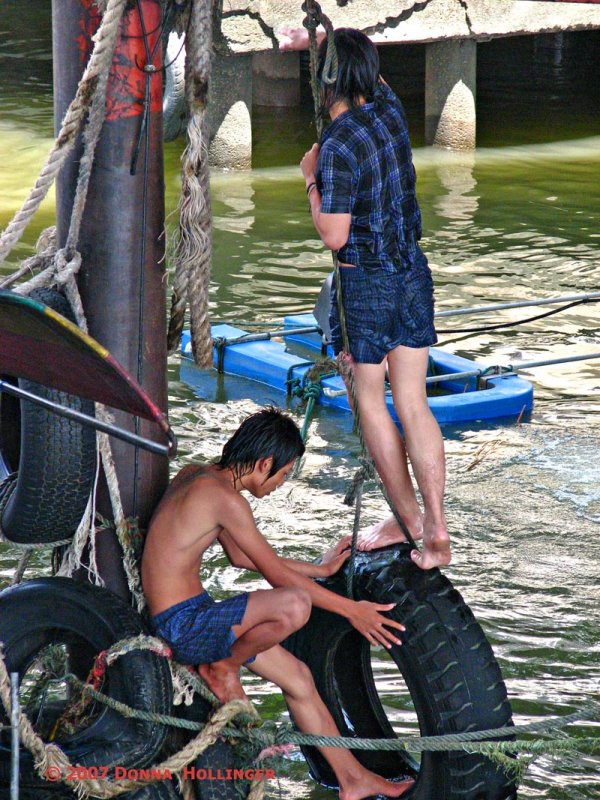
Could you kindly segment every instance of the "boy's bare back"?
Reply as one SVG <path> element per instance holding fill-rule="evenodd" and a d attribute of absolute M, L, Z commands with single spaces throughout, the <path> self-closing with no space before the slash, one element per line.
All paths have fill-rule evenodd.
<path fill-rule="evenodd" d="M 151 519 L 145 544 L 142 562 L 142 579 L 150 613 L 155 615 L 175 604 L 194 596 L 203 591 L 199 573 L 204 553 L 223 530 L 228 508 L 234 504 L 247 503 L 233 488 L 223 473 L 210 466 L 188 465 L 181 470 L 173 480 Z"/>

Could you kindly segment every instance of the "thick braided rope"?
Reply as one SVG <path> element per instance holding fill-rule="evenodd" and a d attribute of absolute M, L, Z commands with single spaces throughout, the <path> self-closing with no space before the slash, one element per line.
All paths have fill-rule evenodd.
<path fill-rule="evenodd" d="M 419 737 L 374 739 L 357 737 L 327 736 L 300 732 L 285 724 L 274 730 L 269 726 L 242 730 L 238 728 L 224 728 L 221 733 L 228 738 L 249 738 L 259 743 L 264 748 L 286 744 L 322 747 L 347 748 L 371 751 L 394 751 L 403 750 L 413 753 L 449 751 L 453 750 L 475 752 L 474 748 L 482 747 L 481 752 L 486 748 L 495 747 L 501 752 L 529 752 L 533 743 L 537 752 L 552 752 L 553 740 L 525 741 L 516 741 L 513 737 L 524 734 L 549 734 L 577 721 L 598 718 L 599 711 L 598 704 L 590 703 L 579 711 L 564 717 L 557 717 L 541 722 L 534 722 L 518 726 L 505 726 L 497 728 L 459 733 Z M 131 708 L 111 698 L 74 678 L 71 681 L 96 700 L 118 711 L 127 717 L 168 725 L 187 730 L 203 730 L 204 723 L 181 719 L 169 715 L 143 711 Z M 575 744 L 582 741 L 584 749 L 590 746 L 587 738 L 571 738 L 570 749 L 576 749 Z M 600 739 L 595 738 L 596 747 L 600 748 Z M 511 737 L 505 741 L 494 741 L 503 737 Z M 566 738 L 555 740 L 565 743 Z"/>
<path fill-rule="evenodd" d="M 58 136 L 43 168 L 28 198 L 9 224 L 0 238 L 0 263 L 4 261 L 20 237 L 43 200 L 69 154 L 73 148 L 87 112 L 91 105 L 100 76 L 107 66 L 111 64 L 122 17 L 128 0 L 109 0 L 102 22 L 94 37 L 94 48 L 74 98 L 67 110 Z"/>
<path fill-rule="evenodd" d="M 178 347 L 183 327 L 186 306 L 189 302 L 193 358 L 200 367 L 212 366 L 212 343 L 208 310 L 208 297 L 210 281 L 212 238 L 212 222 L 205 113 L 210 71 L 212 44 L 212 4 L 207 0 L 199 0 L 192 5 L 186 51 L 185 81 L 189 120 L 187 130 L 188 143 L 182 156 L 182 182 L 178 238 L 175 254 L 175 274 L 168 337 L 168 350 L 173 353 Z"/>
<path fill-rule="evenodd" d="M 71 253 L 77 250 L 78 240 L 86 202 L 96 148 L 106 116 L 106 101 L 108 80 L 112 63 L 112 52 L 111 59 L 103 61 L 102 68 L 99 72 L 98 81 L 92 102 L 88 120 L 83 135 L 84 148 L 79 164 L 78 178 L 71 215 L 70 224 L 65 247 L 66 253 Z M 68 282 L 74 281 L 74 274 Z"/>
<path fill-rule="evenodd" d="M 553 732 L 572 723 L 588 719 L 597 720 L 600 716 L 600 703 L 591 701 L 579 710 L 569 715 L 518 725 L 505 726 L 497 728 L 421 737 L 411 737 L 407 739 L 389 738 L 382 739 L 334 737 L 309 734 L 283 729 L 283 734 L 288 742 L 295 744 L 340 747 L 347 747 L 350 740 L 352 748 L 372 750 L 376 749 L 389 750 L 405 749 L 411 752 L 440 751 L 447 749 L 461 749 L 459 745 L 470 742 L 478 743 L 491 738 L 512 737 L 523 734 Z M 135 650 L 149 650 L 164 657 L 170 657 L 170 648 L 159 638 L 141 634 L 135 637 L 120 640 L 98 656 L 98 661 L 107 666 L 113 663 L 120 657 Z M 115 708 L 120 707 L 126 709 L 125 715 L 151 721 L 156 721 L 192 730 L 197 729 L 203 724 L 129 708 L 97 692 L 92 692 L 95 698 Z M 284 740 L 270 729 L 257 728 L 249 731 L 225 731 L 234 737 L 249 736 L 267 745 L 278 745 Z M 519 743 L 509 741 L 491 744 L 500 744 L 507 751 Z M 252 706 L 251 717 L 258 718 Z M 533 743 L 525 741 L 524 748 Z"/>
<path fill-rule="evenodd" d="M 47 286 L 53 279 L 64 286 L 78 325 L 84 332 L 88 333 L 88 326 L 75 277 L 81 265 L 81 257 L 76 249 L 96 147 L 105 117 L 107 85 L 120 26 L 127 0 L 108 0 L 104 17 L 94 37 L 94 48 L 74 98 L 68 109 L 59 135 L 45 165 L 27 202 L 9 225 L 0 240 L 0 262 L 4 259 L 34 214 L 73 146 L 87 110 L 91 109 L 84 135 L 84 152 L 81 160 L 76 192 L 66 247 L 54 253 L 53 264 L 30 281 L 17 287 L 16 292 L 24 294 L 39 286 Z M 124 552 L 124 565 L 129 587 L 140 612 L 145 605 L 139 572 L 134 556 L 126 520 L 121 501 L 117 475 L 108 436 L 98 433 L 97 437 L 110 496 L 117 536 Z M 68 570 L 67 562 L 79 561 L 86 538 L 84 528 L 92 532 L 95 522 L 89 503 L 78 531 L 77 548 L 71 547 L 69 557 L 62 562 Z M 39 259 L 48 258 L 55 245 L 55 232 Z M 100 404 L 96 403 L 97 418 L 108 420 L 108 411 Z M 96 561 L 92 552 L 92 566 Z M 97 570 L 93 570 L 98 583 Z M 42 194 L 39 187 L 46 187 Z"/>

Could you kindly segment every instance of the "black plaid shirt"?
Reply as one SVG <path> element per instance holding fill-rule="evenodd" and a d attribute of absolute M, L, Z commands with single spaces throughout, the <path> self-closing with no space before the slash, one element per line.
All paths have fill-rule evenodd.
<path fill-rule="evenodd" d="M 421 216 L 415 193 L 416 177 L 404 111 L 398 98 L 386 84 L 380 83 L 374 101 L 342 114 L 331 123 L 322 135 L 316 178 L 322 198 L 321 213 L 351 213 L 351 223 L 348 241 L 338 253 L 340 261 L 369 269 L 380 268 L 392 272 L 406 269 L 410 261 L 410 254 L 421 234 Z"/>

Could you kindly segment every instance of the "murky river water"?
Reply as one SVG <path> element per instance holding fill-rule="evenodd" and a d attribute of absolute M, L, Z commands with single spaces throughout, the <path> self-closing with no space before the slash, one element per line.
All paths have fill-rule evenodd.
<path fill-rule="evenodd" d="M 600 360 L 537 369 L 531 376 L 535 386 L 535 407 L 530 419 L 519 425 L 473 425 L 444 429 L 448 462 L 447 512 L 454 545 L 454 560 L 447 573 L 480 620 L 500 661 L 517 723 L 570 713 L 592 698 L 600 699 L 600 541 L 597 534 L 600 517 Z M 546 41 L 532 64 L 552 62 L 557 85 L 555 113 L 536 119 L 524 87 L 517 83 L 514 64 L 495 46 L 482 54 L 480 127 L 484 146 L 471 156 L 442 153 L 421 148 L 419 102 L 408 98 L 424 227 L 423 243 L 434 273 L 438 309 L 598 290 L 600 137 L 597 122 L 597 92 L 569 56 L 570 39 L 562 50 Z M 211 302 L 213 319 L 275 321 L 287 313 L 310 311 L 331 262 L 312 230 L 296 162 L 312 141 L 308 110 L 281 114 L 260 109 L 256 114 L 256 170 L 242 174 L 214 174 L 212 182 L 215 235 Z M 46 16 L 39 12 L 31 26 L 14 20 L 28 6 L 2 0 L 0 31 L 0 225 L 4 227 L 24 197 L 45 158 L 51 139 L 51 79 Z M 260 526 L 282 554 L 309 559 L 350 529 L 352 512 L 342 504 L 343 491 L 356 465 L 358 446 L 347 414 L 319 410 L 311 426 L 308 453 L 301 477 L 255 507 Z M 266 401 L 286 404 L 282 395 L 243 381 L 215 376 L 204 384 L 201 400 L 181 378 L 178 357 L 169 364 L 171 418 L 181 444 L 176 467 L 195 459 L 214 456 L 245 414 Z M 445 333 L 457 320 L 439 322 L 440 341 L 448 350 L 492 364 L 600 352 L 598 305 L 587 305 L 520 327 L 474 335 Z M 600 793 L 598 759 L 577 756 L 567 761 L 540 760 L 530 768 L 519 797 L 555 800 L 590 800 Z M 219 592 L 255 588 L 262 584 L 232 568 L 217 551 L 210 556 L 208 586 Z M 332 796 L 311 782 L 300 759 L 281 783 L 294 798 Z M 397 730 L 415 730 L 412 714 L 392 709 L 396 678 L 382 664 L 378 679 Z M 12 256 L 12 266 L 29 252 L 38 232 L 53 221 L 50 197 Z M 279 694 L 253 680 L 250 688 L 263 714 L 277 718 L 285 711 Z M 178 183 L 177 166 L 181 142 L 166 146 L 168 208 L 175 208 Z M 581 71 L 598 64 L 598 41 L 578 40 Z M 17 556 L 11 547 L 0 550 L 0 585 L 8 584 Z M 372 491 L 365 500 L 364 525 L 384 514 L 382 500 Z M 530 314 L 512 310 L 477 319 L 488 323 L 516 320 Z M 553 108 L 553 92 L 540 86 L 535 107 Z M 597 723 L 573 727 L 578 735 L 599 735 Z M 30 574 L 48 571 L 47 557 L 39 555 Z M 492 76 L 499 63 L 509 64 L 512 72 L 499 69 L 495 96 Z M 564 99 L 579 96 L 579 115 Z"/>

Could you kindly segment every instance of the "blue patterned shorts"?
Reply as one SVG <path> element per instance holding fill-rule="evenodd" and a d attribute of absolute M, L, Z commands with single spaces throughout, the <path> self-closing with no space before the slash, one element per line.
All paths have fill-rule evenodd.
<path fill-rule="evenodd" d="M 418 247 L 410 254 L 415 257 L 407 269 L 395 272 L 357 267 L 340 267 L 339 271 L 342 284 L 342 294 L 350 351 L 356 363 L 380 364 L 389 352 L 400 345 L 413 348 L 429 347 L 437 342 L 434 321 L 433 281 L 426 257 Z M 342 335 L 337 306 L 337 291 L 334 279 L 332 290 L 329 321 L 331 326 L 333 347 L 336 354 L 342 350 Z"/>
<path fill-rule="evenodd" d="M 227 658 L 231 655 L 231 648 L 236 639 L 231 626 L 240 624 L 244 616 L 248 599 L 248 593 L 236 595 L 223 601 L 217 602 L 205 591 L 175 605 L 150 618 L 150 626 L 154 633 L 168 643 L 172 650 L 175 659 L 182 664 L 195 666 L 214 662 Z M 254 657 L 246 662 L 250 664 Z"/>

